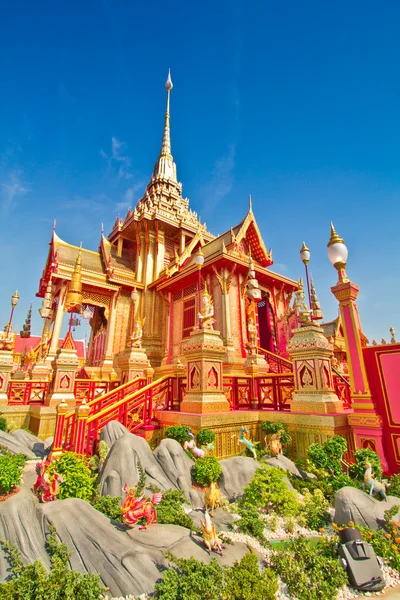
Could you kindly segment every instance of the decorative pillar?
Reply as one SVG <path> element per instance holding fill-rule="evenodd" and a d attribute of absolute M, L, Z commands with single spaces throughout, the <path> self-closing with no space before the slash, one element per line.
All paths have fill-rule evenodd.
<path fill-rule="evenodd" d="M 231 409 L 223 391 L 222 364 L 225 353 L 225 349 L 219 332 L 209 329 L 198 329 L 190 333 L 190 339 L 182 342 L 182 352 L 187 360 L 187 390 L 180 407 L 181 412 L 193 413 L 197 414 L 227 412 Z"/>
<path fill-rule="evenodd" d="M 76 432 L 74 450 L 77 454 L 85 455 L 85 442 L 87 422 L 90 412 L 90 408 L 87 404 L 84 398 L 77 410 L 77 417 Z"/>
<path fill-rule="evenodd" d="M 334 391 L 331 367 L 331 360 L 333 353 L 332 345 L 328 341 L 319 325 L 315 325 L 310 322 L 298 328 L 293 330 L 293 335 L 288 345 L 289 354 L 293 362 L 295 393 L 291 405 L 291 411 L 299 413 L 328 414 L 336 414 L 344 412 L 343 404 Z"/>
<path fill-rule="evenodd" d="M 106 335 L 104 349 L 104 353 L 101 364 L 101 372 L 102 378 L 110 377 L 114 370 L 113 367 L 113 346 L 115 333 L 116 317 L 117 309 L 116 311 L 117 298 L 117 294 L 114 294 L 111 299 L 108 318 Z"/>
<path fill-rule="evenodd" d="M 54 357 L 58 349 L 58 342 L 59 342 L 62 323 L 64 312 L 65 301 L 67 284 L 63 282 L 59 293 L 59 297 L 54 324 L 52 334 L 48 357 L 51 361 Z"/>
<path fill-rule="evenodd" d="M 7 406 L 8 402 L 8 388 L 13 368 L 13 351 L 5 349 L 0 349 L 0 406 Z"/>
<path fill-rule="evenodd" d="M 331 237 L 328 243 L 328 257 L 338 272 L 338 283 L 330 289 L 339 303 L 341 319 L 343 328 L 352 394 L 352 407 L 354 411 L 348 419 L 356 439 L 357 447 L 374 447 L 380 457 L 384 471 L 389 470 L 382 441 L 383 436 L 382 419 L 377 413 L 369 387 L 362 350 L 361 337 L 362 331 L 356 301 L 359 291 L 359 287 L 348 279 L 346 271 L 348 252 L 343 239 L 337 234 L 331 222 Z"/>
<path fill-rule="evenodd" d="M 51 454 L 52 459 L 61 454 L 62 450 L 63 436 L 64 432 L 65 416 L 69 409 L 68 404 L 63 400 L 57 405 L 57 412 L 55 432 L 54 438 L 53 447 Z"/>
<path fill-rule="evenodd" d="M 61 347 L 58 351 L 56 356 L 52 363 L 53 373 L 53 377 L 49 392 L 44 403 L 48 406 L 58 405 L 61 400 L 65 401 L 70 407 L 75 405 L 76 401 L 74 393 L 74 388 L 76 373 L 79 366 L 79 362 L 76 347 L 71 332 L 68 332 Z"/>

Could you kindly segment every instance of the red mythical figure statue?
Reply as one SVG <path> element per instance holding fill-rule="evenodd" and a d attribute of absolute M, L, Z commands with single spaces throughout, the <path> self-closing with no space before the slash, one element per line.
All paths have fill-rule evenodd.
<path fill-rule="evenodd" d="M 156 523 L 157 519 L 157 514 L 154 505 L 160 504 L 162 497 L 162 493 L 157 493 L 153 494 L 152 499 L 146 498 L 142 495 L 136 499 L 135 494 L 135 489 L 125 485 L 123 488 L 123 492 L 128 494 L 123 503 L 121 509 L 123 516 L 123 522 L 129 526 L 133 526 L 142 518 L 146 518 L 146 523 L 138 529 L 144 530 L 150 525 Z"/>
<path fill-rule="evenodd" d="M 33 488 L 34 494 L 43 502 L 55 501 L 59 492 L 59 484 L 64 480 L 59 474 L 55 472 L 51 475 L 48 471 L 48 468 L 52 462 L 45 460 L 36 464 L 36 472 L 38 476 Z"/>

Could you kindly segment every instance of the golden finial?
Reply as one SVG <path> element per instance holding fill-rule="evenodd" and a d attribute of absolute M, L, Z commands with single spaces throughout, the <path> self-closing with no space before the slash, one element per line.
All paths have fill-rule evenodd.
<path fill-rule="evenodd" d="M 172 90 L 173 86 L 172 80 L 171 77 L 170 68 L 168 71 L 168 75 L 167 80 L 165 84 L 165 87 L 168 92 Z"/>
<path fill-rule="evenodd" d="M 163 138 L 161 151 L 160 156 L 164 156 L 171 157 L 170 126 L 170 93 L 173 87 L 170 71 L 169 68 L 167 80 L 165 84 L 165 87 L 167 91 L 167 102 L 166 107 L 165 122 Z"/>
<path fill-rule="evenodd" d="M 396 344 L 397 342 L 395 338 L 395 331 L 393 327 L 394 326 L 390 326 L 389 330 L 391 335 L 391 338 L 390 343 L 392 344 Z"/>
<path fill-rule="evenodd" d="M 249 212 L 252 212 L 252 198 L 250 193 L 249 196 Z"/>
<path fill-rule="evenodd" d="M 303 281 L 301 276 L 298 281 L 298 288 L 299 292 L 301 289 L 303 292 Z"/>
<path fill-rule="evenodd" d="M 344 243 L 344 241 L 337 233 L 332 222 L 330 223 L 331 227 L 331 235 L 330 239 L 328 243 L 328 247 L 336 243 Z"/>

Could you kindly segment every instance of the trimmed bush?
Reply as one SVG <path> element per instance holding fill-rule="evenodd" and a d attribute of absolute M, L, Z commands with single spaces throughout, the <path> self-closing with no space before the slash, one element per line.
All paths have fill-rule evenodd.
<path fill-rule="evenodd" d="M 265 524 L 260 517 L 259 511 L 253 506 L 248 505 L 239 507 L 238 513 L 241 518 L 239 521 L 235 522 L 240 532 L 251 536 L 259 540 L 264 545 L 266 545 L 267 541 L 264 535 Z"/>
<path fill-rule="evenodd" d="M 195 559 L 177 559 L 167 552 L 166 557 L 174 564 L 164 572 L 163 579 L 155 584 L 155 597 L 160 600 L 274 600 L 278 585 L 275 575 L 269 568 L 265 569 L 260 573 L 257 557 L 252 553 L 245 555 L 240 561 L 236 561 L 232 567 L 221 567 L 214 556 L 208 565 Z"/>
<path fill-rule="evenodd" d="M 8 432 L 7 431 L 7 422 L 5 418 L 0 416 L 0 431 Z"/>
<path fill-rule="evenodd" d="M 121 507 L 121 497 L 115 497 L 108 495 L 102 496 L 97 494 L 92 502 L 93 508 L 102 513 L 109 518 L 117 521 L 122 522 Z"/>
<path fill-rule="evenodd" d="M 190 516 L 186 514 L 182 506 L 186 501 L 183 490 L 168 490 L 162 492 L 163 496 L 160 504 L 156 506 L 157 518 L 157 522 L 161 524 L 173 524 L 183 526 L 193 531 L 197 530 Z"/>
<path fill-rule="evenodd" d="M 209 486 L 211 482 L 217 482 L 222 472 L 222 469 L 217 459 L 213 456 L 207 456 L 197 459 L 192 469 L 192 474 L 195 481 L 201 485 L 205 487 Z"/>
<path fill-rule="evenodd" d="M 47 540 L 46 549 L 51 559 L 51 568 L 49 574 L 42 563 L 38 560 L 28 565 L 22 564 L 21 552 L 4 540 L 0 542 L 10 565 L 11 574 L 8 582 L 0 584 L 0 599 L 9 600 L 99 600 L 107 590 L 102 584 L 98 574 L 83 574 L 70 570 L 68 561 L 70 556 L 67 546 L 57 540 L 55 528 L 50 524 L 50 534 Z"/>
<path fill-rule="evenodd" d="M 204 446 L 208 444 L 213 444 L 215 441 L 215 434 L 212 430 L 205 428 L 200 430 L 199 431 L 196 436 L 196 441 L 198 446 Z"/>
<path fill-rule="evenodd" d="M 282 516 L 294 515 L 298 513 L 299 509 L 299 504 L 295 492 L 288 490 L 285 480 L 285 473 L 280 469 L 263 464 L 255 473 L 249 484 L 244 490 L 243 505 L 248 507 L 248 505 L 260 508 L 269 513 L 275 513 Z"/>
<path fill-rule="evenodd" d="M 62 476 L 63 480 L 60 484 L 60 491 L 58 495 L 58 499 L 75 498 L 79 498 L 88 501 L 91 499 L 94 491 L 94 482 L 87 460 L 78 454 L 71 452 L 66 452 L 51 462 L 48 468 L 50 476 L 55 472 Z"/>
<path fill-rule="evenodd" d="M 9 453 L 0 456 L 0 495 L 8 494 L 16 487 L 20 485 L 22 477 L 24 464 L 25 464 L 25 456 L 21 454 L 14 455 Z"/>
<path fill-rule="evenodd" d="M 231 600 L 274 600 L 278 588 L 278 584 L 276 576 L 270 568 L 266 568 L 260 573 L 257 556 L 253 553 L 247 553 L 240 561 L 236 561 L 232 567 L 225 570 L 225 582 L 223 598 Z"/>
<path fill-rule="evenodd" d="M 316 531 L 327 526 L 327 525 L 331 523 L 331 514 L 328 512 L 329 504 L 325 498 L 321 490 L 315 488 L 314 493 L 304 489 L 304 505 L 301 509 L 301 512 L 304 516 L 306 520 L 307 526 L 311 529 Z"/>
<path fill-rule="evenodd" d="M 165 431 L 165 437 L 171 439 L 175 440 L 182 444 L 190 439 L 188 433 L 188 428 L 189 427 L 185 426 L 176 425 L 168 427 Z"/>
<path fill-rule="evenodd" d="M 325 441 L 323 445 L 316 443 L 311 444 L 308 449 L 308 457 L 318 469 L 322 469 L 331 475 L 338 475 L 342 473 L 342 467 L 341 458 L 347 448 L 347 441 L 341 436 L 335 435 L 332 437 Z"/>
<path fill-rule="evenodd" d="M 347 583 L 347 576 L 340 564 L 337 557 L 330 556 L 324 544 L 312 546 L 304 537 L 300 536 L 291 540 L 285 545 L 285 549 L 275 554 L 273 558 L 276 572 L 287 586 L 290 597 L 294 597 L 303 600 L 331 600 L 336 597 L 339 589 Z"/>

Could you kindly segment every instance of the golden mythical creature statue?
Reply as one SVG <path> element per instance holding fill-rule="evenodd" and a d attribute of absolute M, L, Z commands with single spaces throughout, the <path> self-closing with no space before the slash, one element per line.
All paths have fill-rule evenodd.
<path fill-rule="evenodd" d="M 374 496 L 379 492 L 381 496 L 384 501 L 388 500 L 387 499 L 386 492 L 387 491 L 387 487 L 385 483 L 377 481 L 378 480 L 374 479 L 375 474 L 372 473 L 372 466 L 370 462 L 366 462 L 366 469 L 364 475 L 364 481 L 362 485 L 362 489 L 368 488 L 370 496 Z"/>
<path fill-rule="evenodd" d="M 213 330 L 213 324 L 215 323 L 214 314 L 214 310 L 213 301 L 211 296 L 208 292 L 206 287 L 202 297 L 202 305 L 201 312 L 199 312 L 198 317 L 200 321 L 202 329 L 209 330 Z"/>
<path fill-rule="evenodd" d="M 55 470 L 51 476 L 49 472 L 49 467 L 52 461 L 44 460 L 36 464 L 37 479 L 33 487 L 33 492 L 39 499 L 43 503 L 56 500 L 60 490 L 60 485 L 63 481 L 63 479 Z"/>
<path fill-rule="evenodd" d="M 154 493 L 151 500 L 142 495 L 136 499 L 135 494 L 135 488 L 129 488 L 126 484 L 123 488 L 123 492 L 128 494 L 123 503 L 121 508 L 121 512 L 123 516 L 123 522 L 132 527 L 142 518 L 146 518 L 146 523 L 138 528 L 141 530 L 145 530 L 151 524 L 157 523 L 157 514 L 154 506 L 160 503 L 162 499 L 162 493 Z"/>
<path fill-rule="evenodd" d="M 204 504 L 207 511 L 210 506 L 211 510 L 211 516 L 215 515 L 214 514 L 214 510 L 216 507 L 221 505 L 221 495 L 220 490 L 216 482 L 211 482 L 210 486 L 206 490 L 204 498 Z"/>
<path fill-rule="evenodd" d="M 254 460 L 257 460 L 257 455 L 255 447 L 255 443 L 251 440 L 250 440 L 245 437 L 248 432 L 248 430 L 244 427 L 240 428 L 240 433 L 238 441 L 238 445 L 242 444 L 245 448 L 246 448 L 252 453 Z M 232 437 L 236 437 L 235 433 Z"/>
<path fill-rule="evenodd" d="M 210 516 L 207 510 L 205 512 L 205 518 L 204 522 L 200 519 L 200 524 L 202 529 L 203 539 L 208 553 L 210 554 L 213 550 L 217 552 L 222 556 L 223 554 L 222 549 L 226 548 L 219 539 L 218 536 L 215 525 L 211 520 Z"/>
<path fill-rule="evenodd" d="M 197 447 L 194 436 L 189 427 L 187 432 L 190 439 L 189 441 L 184 441 L 183 448 L 191 453 L 196 459 L 204 457 L 206 454 L 214 449 L 214 445 L 211 443 L 207 444 L 205 451 L 201 448 Z"/>
<path fill-rule="evenodd" d="M 269 451 L 270 449 L 271 454 L 277 458 L 282 454 L 281 433 L 279 430 L 278 432 L 272 435 L 268 443 Z M 267 447 L 267 435 L 264 439 L 264 440 Z"/>

